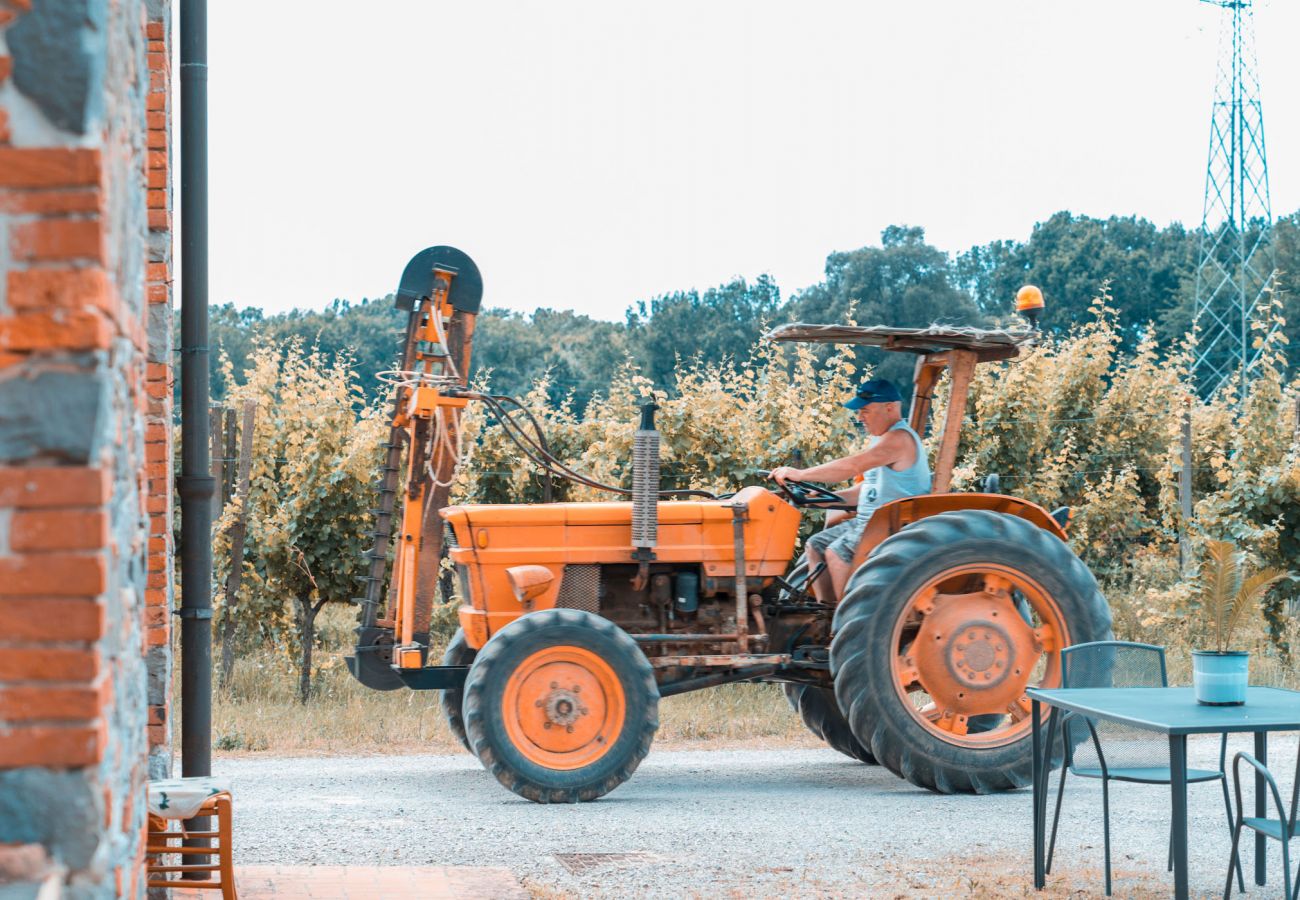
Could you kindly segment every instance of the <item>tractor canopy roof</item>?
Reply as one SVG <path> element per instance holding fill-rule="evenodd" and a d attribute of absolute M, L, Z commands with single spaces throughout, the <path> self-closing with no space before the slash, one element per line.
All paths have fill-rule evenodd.
<path fill-rule="evenodd" d="M 1016 357 L 1020 347 L 1034 342 L 1038 333 L 1028 328 L 987 329 L 972 327 L 935 324 L 922 328 L 902 328 L 883 326 L 827 325 L 797 323 L 779 326 L 764 335 L 764 340 L 819 343 L 856 344 L 878 347 L 884 350 L 928 354 L 952 350 L 975 350 L 980 360 Z"/>

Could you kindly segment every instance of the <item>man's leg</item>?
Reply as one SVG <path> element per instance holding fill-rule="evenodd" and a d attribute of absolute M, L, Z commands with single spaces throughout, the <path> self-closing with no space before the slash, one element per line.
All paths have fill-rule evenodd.
<path fill-rule="evenodd" d="M 828 566 L 827 571 L 833 594 L 832 600 L 822 602 L 836 603 L 843 595 L 845 587 L 852 570 L 851 561 L 846 561 L 832 548 L 826 557 Z"/>
<path fill-rule="evenodd" d="M 834 590 L 832 584 L 832 578 L 828 567 L 827 571 L 822 571 L 811 584 L 812 592 L 819 603 L 830 605 L 834 603 Z M 817 571 L 827 558 L 821 549 L 810 540 L 805 547 L 808 560 L 808 570 L 810 575 Z"/>

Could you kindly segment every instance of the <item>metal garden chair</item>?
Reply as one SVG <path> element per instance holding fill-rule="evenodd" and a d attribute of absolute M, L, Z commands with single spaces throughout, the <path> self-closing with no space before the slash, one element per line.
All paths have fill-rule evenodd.
<path fill-rule="evenodd" d="M 1300 754 L 1298 754 L 1289 815 L 1283 807 L 1279 788 L 1271 772 L 1253 756 L 1240 751 L 1234 756 L 1233 779 L 1237 810 L 1237 815 L 1233 832 L 1232 848 L 1224 895 L 1225 900 L 1231 895 L 1234 867 L 1237 871 L 1239 886 L 1242 880 L 1240 861 L 1238 853 L 1239 839 L 1243 826 L 1249 828 L 1281 843 L 1285 898 L 1292 900 L 1300 893 L 1300 872 L 1297 873 L 1295 889 L 1293 894 L 1290 870 L 1289 840 L 1297 834 L 1297 802 L 1300 797 Z M 1241 762 L 1245 762 L 1263 776 L 1268 786 L 1278 815 L 1278 819 L 1246 817 L 1242 799 L 1240 770 Z"/>
<path fill-rule="evenodd" d="M 1168 786 L 1171 781 L 1167 742 L 1157 733 L 1102 720 L 1094 720 L 1072 713 L 1065 713 L 1061 719 L 1064 755 L 1045 869 L 1050 872 L 1067 774 L 1102 780 L 1105 875 L 1105 895 L 1112 893 L 1109 803 L 1110 781 Z M 1136 688 L 1168 686 L 1164 647 L 1120 641 L 1102 641 L 1071 646 L 1062 651 L 1062 688 Z M 1234 828 L 1225 767 L 1227 734 L 1222 737 L 1218 770 L 1188 768 L 1187 784 L 1219 781 L 1222 787 L 1229 833 Z M 1172 869 L 1172 833 L 1168 866 Z"/>

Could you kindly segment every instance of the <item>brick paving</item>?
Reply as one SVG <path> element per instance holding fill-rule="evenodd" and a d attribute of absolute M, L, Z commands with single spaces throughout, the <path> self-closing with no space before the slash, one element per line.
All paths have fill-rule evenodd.
<path fill-rule="evenodd" d="M 451 898 L 470 900 L 527 900 L 529 894 L 508 869 L 488 867 L 328 866 L 244 866 L 236 868 L 236 886 L 240 900 L 384 900 L 400 897 L 428 899 Z M 216 900 L 221 893 L 213 890 L 184 889 L 172 891 L 173 900 Z"/>

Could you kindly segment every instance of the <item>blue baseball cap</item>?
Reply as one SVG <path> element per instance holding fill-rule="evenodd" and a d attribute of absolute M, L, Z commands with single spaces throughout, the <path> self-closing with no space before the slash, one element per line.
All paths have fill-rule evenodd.
<path fill-rule="evenodd" d="M 844 407 L 854 411 L 873 403 L 901 402 L 901 395 L 893 383 L 887 380 L 877 379 L 864 382 L 857 388 L 853 397 L 843 403 Z"/>

